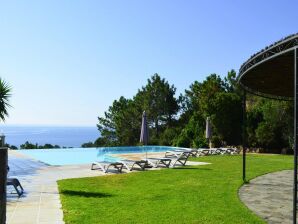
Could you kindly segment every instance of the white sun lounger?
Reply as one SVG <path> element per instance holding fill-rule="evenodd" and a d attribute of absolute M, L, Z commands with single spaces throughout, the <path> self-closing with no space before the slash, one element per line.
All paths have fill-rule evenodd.
<path fill-rule="evenodd" d="M 167 158 L 163 157 L 165 158 L 148 158 L 143 160 L 145 160 L 151 165 L 156 168 L 161 165 L 167 167 L 168 169 L 170 165 L 172 160 L 171 158 Z"/>
<path fill-rule="evenodd" d="M 171 154 L 173 155 L 165 154 L 166 158 L 170 158 L 172 163 L 172 167 L 173 167 L 178 163 L 182 165 L 183 166 L 185 166 L 188 159 L 191 155 L 191 152 L 184 151 L 179 154 Z"/>
<path fill-rule="evenodd" d="M 132 171 L 135 165 L 140 167 L 142 169 L 140 170 L 145 170 L 146 167 L 149 167 L 149 165 L 147 161 L 145 160 L 121 160 L 120 162 L 124 164 L 124 166 L 127 170 Z"/>
<path fill-rule="evenodd" d="M 203 149 L 175 149 L 177 150 L 172 150 L 166 151 L 165 156 L 165 157 L 174 155 L 174 156 L 178 157 L 178 155 L 182 154 L 184 152 L 190 152 L 190 155 L 194 157 L 196 157 L 200 155 L 201 155 L 201 150 Z"/>
<path fill-rule="evenodd" d="M 202 149 L 202 153 L 205 155 L 217 155 L 221 153 L 221 152 L 220 148 L 205 148 L 207 149 Z"/>
<path fill-rule="evenodd" d="M 103 172 L 107 173 L 110 167 L 112 167 L 116 169 L 119 173 L 121 173 L 124 166 L 124 163 L 120 162 L 104 162 L 97 161 L 93 162 L 91 166 L 91 170 L 101 169 Z M 94 168 L 97 166 L 99 168 Z"/>
<path fill-rule="evenodd" d="M 240 150 L 236 148 L 220 148 L 225 151 L 226 154 L 239 154 L 240 152 Z"/>

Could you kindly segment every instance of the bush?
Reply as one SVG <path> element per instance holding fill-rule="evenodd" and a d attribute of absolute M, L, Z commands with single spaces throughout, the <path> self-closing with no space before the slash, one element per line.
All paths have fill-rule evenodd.
<path fill-rule="evenodd" d="M 208 142 L 206 138 L 205 137 L 205 136 L 201 137 L 198 137 L 194 139 L 191 145 L 191 147 L 196 148 L 204 148 L 208 147 Z"/>
<path fill-rule="evenodd" d="M 159 145 L 163 145 L 170 146 L 174 144 L 174 140 L 178 134 L 178 130 L 174 128 L 167 128 L 161 135 L 159 141 Z"/>
<path fill-rule="evenodd" d="M 220 137 L 216 136 L 212 136 L 211 138 L 211 142 L 214 148 L 215 147 L 221 147 L 222 143 L 222 139 L 221 141 Z"/>
<path fill-rule="evenodd" d="M 94 144 L 91 142 L 86 142 L 88 143 L 84 143 L 80 146 L 83 148 L 87 148 L 94 147 Z"/>

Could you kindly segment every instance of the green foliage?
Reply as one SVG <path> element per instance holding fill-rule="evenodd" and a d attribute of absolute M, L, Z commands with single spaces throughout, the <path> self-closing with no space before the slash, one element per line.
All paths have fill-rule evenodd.
<path fill-rule="evenodd" d="M 238 194 L 239 187 L 243 184 L 241 176 L 242 156 L 210 156 L 193 159 L 197 161 L 211 163 L 205 166 L 188 166 L 184 168 L 165 169 L 145 172 L 136 172 L 120 175 L 112 175 L 86 178 L 59 180 L 58 183 L 65 224 L 102 223 L 201 223 L 208 224 L 221 223 L 235 223 L 239 224 L 256 223 L 264 223 L 266 222 L 250 211 L 240 200 Z M 247 155 L 247 162 L 249 166 L 247 173 L 248 180 L 260 175 L 284 169 L 293 169 L 293 156 L 263 155 Z"/>
<path fill-rule="evenodd" d="M 222 146 L 222 139 L 218 136 L 213 135 L 211 138 L 212 146 L 216 148 Z"/>
<path fill-rule="evenodd" d="M 213 113 L 211 116 L 213 126 L 215 130 L 214 130 L 222 140 L 226 142 L 227 145 L 237 145 L 241 143 L 242 115 L 242 101 L 240 96 L 235 93 L 221 92 L 215 95 Z"/>
<path fill-rule="evenodd" d="M 20 148 L 23 149 L 37 149 L 38 147 L 38 145 L 37 144 L 33 144 L 27 141 L 25 143 L 20 145 Z"/>
<path fill-rule="evenodd" d="M 141 109 L 146 111 L 147 115 L 147 120 L 150 127 L 155 130 L 155 134 L 158 139 L 161 130 L 162 132 L 163 127 L 167 127 L 171 126 L 175 119 L 174 117 L 177 113 L 179 109 L 178 101 L 175 97 L 176 89 L 173 85 L 171 86 L 166 80 L 161 78 L 158 74 L 154 74 L 151 78 L 147 80 L 147 85 L 143 87 L 138 92 L 134 98 L 134 99 Z"/>
<path fill-rule="evenodd" d="M 13 150 L 17 150 L 19 148 L 17 146 L 8 144 L 6 143 L 4 146 L 8 148 Z"/>
<path fill-rule="evenodd" d="M 173 141 L 179 133 L 179 129 L 175 128 L 166 128 L 162 133 L 160 136 L 160 137 L 158 145 L 162 145 L 169 146 L 173 145 Z"/>
<path fill-rule="evenodd" d="M 293 134 L 293 130 L 292 126 L 293 122 L 292 115 L 293 117 L 293 108 L 291 103 L 271 100 L 263 100 L 261 105 L 259 105 L 262 112 L 262 121 L 258 125 L 255 131 L 257 140 L 260 145 L 265 148 L 270 149 L 279 149 L 276 151 L 274 151 L 279 153 L 281 148 L 288 147 L 292 142 Z"/>
<path fill-rule="evenodd" d="M 192 147 L 204 147 L 208 146 L 205 136 L 205 123 L 207 116 L 211 117 L 213 134 L 219 137 L 225 144 L 232 145 L 236 145 L 241 142 L 242 114 L 241 93 L 238 86 L 236 84 L 236 72 L 233 70 L 228 73 L 227 77 L 223 80 L 217 74 L 212 74 L 205 79 L 202 83 L 195 81 L 190 87 L 190 89 L 185 91 L 185 95 L 180 98 L 184 101 L 182 103 L 183 113 L 181 117 L 185 126 L 181 133 L 174 142 L 177 146 Z"/>
<path fill-rule="evenodd" d="M 9 99 L 11 96 L 11 92 L 12 90 L 9 84 L 1 78 L 0 79 L 0 119 L 3 121 L 5 121 L 5 119 L 8 115 L 8 108 L 12 106 L 9 103 Z"/>
<path fill-rule="evenodd" d="M 33 144 L 27 141 L 25 143 L 20 145 L 20 149 L 49 149 L 60 148 L 60 146 L 59 145 L 55 145 L 49 144 L 48 143 L 44 145 Z M 63 148 L 65 148 L 64 146 Z"/>
<path fill-rule="evenodd" d="M 39 149 L 47 149 L 60 148 L 60 146 L 58 145 L 54 145 L 46 143 L 44 146 L 40 146 L 42 145 L 38 146 Z"/>
<path fill-rule="evenodd" d="M 216 74 L 212 74 L 206 77 L 202 82 L 194 81 L 186 91 L 177 98 L 175 96 L 176 92 L 176 88 L 158 75 L 154 74 L 132 99 L 128 99 L 121 97 L 117 100 L 115 100 L 103 117 L 98 118 L 98 128 L 102 135 L 93 144 L 95 146 L 114 146 L 139 145 L 139 140 L 142 112 L 146 110 L 149 129 L 150 140 L 149 144 L 160 145 L 169 145 L 185 147 L 207 147 L 208 143 L 205 137 L 205 132 L 206 118 L 210 117 L 211 121 L 213 138 L 211 139 L 216 146 L 228 145 L 237 145 L 242 144 L 243 122 L 243 104 L 242 106 L 243 93 L 237 82 L 235 70 L 230 70 L 227 75 L 223 78 Z M 246 103 L 247 117 L 246 129 L 247 137 L 247 143 L 249 147 L 257 147 L 266 148 L 266 151 L 279 153 L 282 148 L 292 148 L 293 142 L 293 107 L 291 102 L 284 102 L 271 100 L 249 95 L 247 95 L 247 105 Z"/>
<path fill-rule="evenodd" d="M 205 120 L 200 114 L 196 113 L 194 114 L 193 114 L 189 121 L 181 132 L 181 134 L 173 141 L 175 146 L 184 147 L 196 147 L 198 148 L 207 146 L 204 134 L 205 126 Z"/>
<path fill-rule="evenodd" d="M 94 147 L 94 143 L 92 142 L 86 142 L 88 143 L 84 143 L 80 146 L 83 148 L 87 148 Z"/>
<path fill-rule="evenodd" d="M 168 82 L 163 79 L 157 74 L 148 79 L 147 85 L 142 88 L 132 99 L 127 99 L 121 96 L 119 100 L 115 100 L 103 117 L 99 117 L 97 127 L 101 133 L 101 137 L 98 141 L 96 145 L 116 146 L 119 145 L 138 145 L 139 140 L 142 113 L 145 109 L 147 115 L 150 137 L 150 144 L 154 144 L 160 142 L 160 133 L 165 137 L 169 136 L 173 136 L 173 132 L 163 134 L 165 129 L 173 127 L 175 121 L 175 117 L 179 109 L 178 102 L 174 95 L 176 90 L 175 86 L 170 86 Z M 171 139 L 163 139 L 164 143 L 170 144 Z"/>

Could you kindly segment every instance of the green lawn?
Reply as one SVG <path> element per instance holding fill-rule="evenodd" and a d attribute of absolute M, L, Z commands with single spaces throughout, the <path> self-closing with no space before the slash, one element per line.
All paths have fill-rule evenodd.
<path fill-rule="evenodd" d="M 64 213 L 64 219 L 66 223 L 77 223 L 81 224 L 98 223 L 265 223 L 251 212 L 241 202 L 238 197 L 238 190 L 242 183 L 242 160 L 241 156 L 210 156 L 193 159 L 199 161 L 203 161 L 212 163 L 211 165 L 199 166 L 188 166 L 183 168 L 167 169 L 156 171 L 135 172 L 135 173 L 88 178 L 62 180 L 58 182 L 61 196 Z M 247 174 L 248 178 L 250 179 L 263 174 L 275 171 L 292 168 L 293 156 L 267 155 L 248 155 L 247 160 L 248 169 Z"/>

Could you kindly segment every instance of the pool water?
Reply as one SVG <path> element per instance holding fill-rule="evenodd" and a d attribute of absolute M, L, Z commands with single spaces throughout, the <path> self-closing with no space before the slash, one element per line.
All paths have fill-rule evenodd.
<path fill-rule="evenodd" d="M 95 161 L 103 161 L 110 162 L 117 161 L 121 160 L 121 154 L 136 153 L 141 153 L 152 152 L 165 152 L 165 151 L 177 149 L 177 147 L 161 146 L 135 146 L 133 147 L 111 147 L 89 148 L 78 148 L 56 149 L 40 149 L 22 150 L 18 150 L 18 152 L 50 165 L 65 165 L 86 164 L 91 163 Z M 120 156 L 112 156 L 116 154 L 120 154 Z"/>

